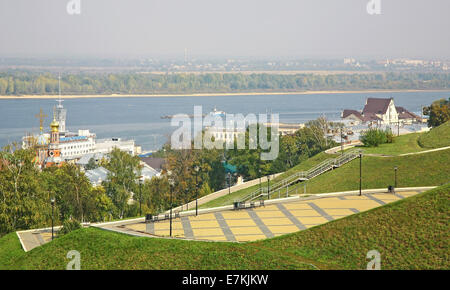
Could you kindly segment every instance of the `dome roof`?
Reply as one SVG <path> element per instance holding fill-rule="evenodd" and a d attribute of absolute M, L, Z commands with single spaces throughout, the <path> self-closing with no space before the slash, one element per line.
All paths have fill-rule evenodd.
<path fill-rule="evenodd" d="M 50 125 L 52 132 L 57 132 L 59 127 L 59 123 L 54 119 L 51 123 Z"/>

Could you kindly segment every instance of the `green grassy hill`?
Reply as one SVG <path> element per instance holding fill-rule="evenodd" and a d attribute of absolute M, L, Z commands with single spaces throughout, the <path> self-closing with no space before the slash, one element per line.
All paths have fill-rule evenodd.
<path fill-rule="evenodd" d="M 383 144 L 378 147 L 362 148 L 366 154 L 373 154 L 388 155 L 393 157 L 375 157 L 367 156 L 363 158 L 363 189 L 383 188 L 394 184 L 394 167 L 398 166 L 398 187 L 423 186 L 440 185 L 450 180 L 450 170 L 448 164 L 450 164 L 450 150 L 407 156 L 395 156 L 401 154 L 418 152 L 441 147 L 450 146 L 450 121 L 426 133 L 417 133 L 402 135 L 394 138 L 394 143 Z M 306 193 L 320 193 L 353 190 L 359 189 L 359 160 L 355 160 L 341 168 L 324 174 L 313 179 L 306 184 Z M 330 155 L 323 152 L 306 160 L 270 182 L 275 183 L 290 175 L 299 171 L 307 170 L 329 158 L 335 158 L 337 154 Z M 259 184 L 249 188 L 241 190 L 211 201 L 200 206 L 200 208 L 208 208 L 229 205 L 259 188 Z M 290 194 L 304 193 L 304 182 L 290 187 Z M 275 192 L 271 198 L 279 197 L 279 193 Z M 262 186 L 267 188 L 267 182 L 263 182 Z M 284 196 L 285 192 L 280 192 L 280 196 Z"/>
<path fill-rule="evenodd" d="M 424 148 L 419 145 L 418 140 L 424 133 L 410 133 L 412 134 L 407 134 L 394 137 L 394 143 L 388 143 L 382 144 L 377 147 L 366 147 L 362 146 L 359 148 L 363 149 L 366 154 L 374 154 L 393 155 L 397 155 L 401 154 L 417 152 L 427 150 L 430 148 Z"/>
<path fill-rule="evenodd" d="M 78 230 L 26 253 L 21 251 L 19 242 L 15 232 L 0 238 L 0 269 L 64 269 L 69 260 L 65 258 L 68 251 L 77 249 L 81 254 L 81 269 L 311 269 L 315 267 L 322 269 L 365 269 L 367 264 L 366 255 L 369 250 L 378 250 L 381 254 L 381 269 L 450 269 L 449 247 L 450 184 L 436 189 L 378 208 L 335 221 L 303 231 L 262 241 L 240 244 L 234 243 L 202 242 L 146 238 L 135 237 L 91 228 Z"/>
<path fill-rule="evenodd" d="M 266 248 L 274 248 L 283 249 L 284 253 L 305 257 L 317 261 L 325 261 L 349 269 L 364 269 L 368 263 L 365 257 L 369 250 L 376 250 L 381 253 L 381 269 L 450 269 L 450 183 L 427 192 L 358 214 L 354 215 L 300 232 L 256 243 L 255 247 L 260 245 Z"/>
<path fill-rule="evenodd" d="M 362 164 L 363 168 L 363 181 L 362 185 L 363 189 L 386 188 L 390 185 L 394 185 L 394 167 L 398 166 L 398 173 L 397 177 L 398 181 L 397 187 L 430 186 L 440 185 L 450 181 L 450 149 L 441 151 L 405 156 L 381 157 L 364 156 Z M 355 159 L 339 168 L 321 175 L 312 179 L 306 183 L 306 193 L 321 193 L 354 190 L 359 189 L 359 159 Z M 199 207 L 202 208 L 214 207 L 232 204 L 234 200 L 241 198 L 260 187 L 257 185 L 211 201 Z M 296 166 L 277 178 L 276 181 L 296 172 L 309 169 L 315 165 L 329 158 L 333 158 L 337 155 L 332 155 L 321 153 Z M 290 194 L 300 193 L 304 193 L 304 183 L 300 183 L 289 188 Z M 279 197 L 277 191 L 270 197 L 275 198 Z M 267 188 L 267 181 L 261 185 Z M 282 197 L 286 192 L 281 192 Z M 399 147 L 401 143 L 397 143 Z"/>
<path fill-rule="evenodd" d="M 290 169 L 273 180 L 269 183 L 273 184 L 289 176 L 296 172 L 310 169 L 311 168 L 327 159 L 336 157 L 322 152 L 302 162 L 296 166 Z M 259 188 L 259 184 L 254 186 L 229 194 L 211 201 L 200 206 L 200 208 L 207 208 L 228 205 L 232 204 L 235 200 L 239 200 Z M 261 185 L 263 187 L 267 187 L 267 182 L 262 182 Z"/>
<path fill-rule="evenodd" d="M 447 122 L 437 127 L 431 129 L 429 132 L 422 134 L 418 140 L 418 141 L 420 145 L 421 146 L 425 148 L 434 148 L 445 147 L 450 146 L 450 121 L 447 121 Z"/>
<path fill-rule="evenodd" d="M 386 188 L 390 185 L 394 185 L 394 166 L 398 167 L 397 177 L 398 183 L 397 187 L 428 186 L 440 185 L 450 181 L 450 149 L 446 150 L 414 155 L 391 157 L 377 157 L 363 156 L 362 167 L 362 189 Z M 359 189 L 359 159 L 355 159 L 339 168 L 328 172 L 314 178 L 307 182 L 307 193 L 321 193 L 354 190 Z M 297 185 L 303 188 L 302 184 Z"/>

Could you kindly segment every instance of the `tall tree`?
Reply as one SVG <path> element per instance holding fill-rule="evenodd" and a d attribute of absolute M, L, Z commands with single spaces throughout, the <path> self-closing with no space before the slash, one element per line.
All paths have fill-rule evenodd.
<path fill-rule="evenodd" d="M 105 186 L 107 195 L 110 197 L 118 211 L 119 218 L 123 218 L 126 212 L 128 203 L 132 196 L 132 192 L 137 192 L 137 184 L 140 174 L 141 167 L 139 157 L 130 155 L 126 152 L 122 151 L 115 147 L 109 154 L 109 161 L 106 165 L 106 167 L 109 171 Z"/>
<path fill-rule="evenodd" d="M 428 115 L 429 117 L 428 122 L 428 126 L 431 127 L 435 127 L 440 125 L 450 120 L 450 97 L 448 100 L 442 99 L 438 100 L 434 102 L 429 106 L 424 108 L 423 113 L 424 111 L 424 115 Z"/>

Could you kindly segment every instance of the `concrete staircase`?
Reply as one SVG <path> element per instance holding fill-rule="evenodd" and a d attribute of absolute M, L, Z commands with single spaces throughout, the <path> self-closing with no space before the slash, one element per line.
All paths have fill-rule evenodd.
<path fill-rule="evenodd" d="M 279 190 L 286 188 L 287 191 L 289 186 L 298 182 L 308 180 L 320 175 L 328 171 L 339 167 L 357 158 L 362 154 L 362 150 L 352 150 L 341 155 L 336 158 L 331 158 L 326 160 L 307 171 L 301 171 L 291 175 L 280 181 L 276 183 L 270 185 L 269 190 L 264 187 L 259 188 L 238 201 L 239 202 L 243 202 L 250 201 L 256 199 L 262 199 L 266 198 L 271 194 Z"/>

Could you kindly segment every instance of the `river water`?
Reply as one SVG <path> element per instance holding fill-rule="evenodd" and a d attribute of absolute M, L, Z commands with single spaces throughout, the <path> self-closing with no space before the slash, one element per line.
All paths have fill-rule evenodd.
<path fill-rule="evenodd" d="M 119 137 L 125 139 L 135 139 L 137 144 L 142 146 L 144 150 L 153 150 L 158 148 L 167 141 L 171 133 L 177 127 L 171 127 L 169 119 L 162 119 L 161 116 L 178 114 L 182 113 L 190 115 L 194 114 L 194 106 L 202 106 L 204 114 L 216 108 L 228 113 L 257 114 L 269 112 L 279 114 L 280 122 L 287 123 L 302 123 L 320 116 L 324 115 L 331 120 L 338 120 L 343 109 L 349 109 L 362 110 L 366 97 L 394 98 L 396 106 L 402 106 L 420 116 L 421 105 L 429 105 L 432 101 L 442 98 L 450 98 L 450 92 L 397 92 L 395 93 L 352 93 L 330 94 L 265 95 L 231 96 L 203 96 L 161 97 L 87 98 L 68 99 L 64 100 L 63 105 L 68 110 L 66 125 L 69 130 L 75 132 L 79 129 L 87 129 L 97 134 L 97 138 Z M 39 122 L 35 115 L 39 113 L 41 107 L 46 115 L 52 116 L 52 107 L 58 103 L 53 99 L 0 99 L 0 147 L 14 141 L 19 141 L 26 132 L 39 133 Z M 47 129 L 52 120 L 49 116 L 44 122 Z"/>

